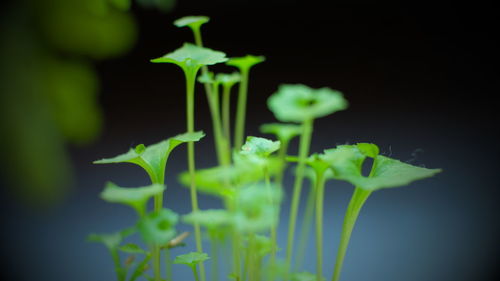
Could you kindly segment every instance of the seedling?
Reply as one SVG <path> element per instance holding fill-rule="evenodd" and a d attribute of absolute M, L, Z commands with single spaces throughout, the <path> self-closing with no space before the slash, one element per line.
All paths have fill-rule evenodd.
<path fill-rule="evenodd" d="M 338 281 L 351 235 L 361 208 L 371 193 L 377 190 L 407 185 L 414 181 L 434 176 L 442 170 L 418 167 L 381 155 L 376 144 L 360 143 L 329 148 L 320 153 L 310 153 L 314 120 L 347 109 L 348 103 L 341 92 L 326 87 L 317 89 L 300 84 L 283 84 L 268 99 L 267 105 L 281 123 L 264 124 L 260 128 L 262 133 L 274 135 L 277 140 L 253 136 L 245 137 L 245 119 L 250 67 L 264 61 L 264 57 L 251 55 L 228 59 L 225 53 L 203 47 L 200 26 L 210 21 L 206 16 L 189 16 L 174 22 L 177 27 L 189 27 L 193 32 L 195 44 L 186 43 L 180 48 L 152 61 L 156 63 L 172 63 L 182 68 L 186 82 L 186 112 L 187 132 L 149 146 L 139 145 L 118 156 L 95 161 L 96 164 L 130 163 L 143 167 L 151 181 L 151 185 L 131 188 L 118 186 L 108 181 L 100 196 L 104 201 L 130 206 L 137 214 L 137 221 L 133 226 L 111 234 L 91 234 L 88 241 L 103 243 L 112 256 L 118 281 L 134 281 L 140 278 L 157 281 L 174 280 L 175 263 L 190 266 L 195 281 L 206 281 L 204 264 L 210 258 L 203 251 L 202 232 L 210 244 L 211 281 L 230 279 L 240 281 L 274 280 L 297 281 L 325 280 L 323 273 L 325 264 L 330 264 L 333 271 L 332 281 Z M 329 180 L 346 181 L 354 185 L 355 189 L 345 215 L 336 261 L 323 262 L 323 252 L 329 250 L 323 246 L 324 202 L 325 189 Z M 180 215 L 165 207 L 171 200 L 165 200 L 165 168 L 171 151 L 183 142 L 188 144 L 188 168 L 177 177 L 181 184 L 189 188 L 192 210 L 189 214 Z M 194 115 L 195 83 L 197 79 L 204 86 L 210 110 L 215 148 L 218 165 L 196 170 L 194 144 L 206 135 L 201 131 L 195 132 Z M 280 206 L 285 197 L 284 178 L 285 172 L 290 163 L 296 163 L 285 252 L 281 253 L 277 233 L 281 213 Z M 295 232 L 304 177 L 311 182 L 298 245 L 298 255 L 294 255 Z M 192 243 L 185 232 L 179 235 L 175 229 L 179 222 L 193 225 L 196 251 L 171 259 L 171 250 Z M 315 273 L 304 271 L 302 265 L 310 229 L 314 223 L 316 264 Z M 200 209 L 198 205 L 198 192 L 219 198 L 223 206 L 219 209 Z M 209 72 L 208 66 L 224 63 L 238 68 L 239 72 L 229 74 Z M 232 87 L 238 83 L 239 87 L 235 123 L 231 119 L 230 97 Z M 287 155 L 291 140 L 300 135 L 298 155 Z M 368 177 L 362 174 L 363 162 L 372 157 L 373 163 Z M 126 241 L 133 233 L 140 236 L 145 247 Z M 165 276 L 162 276 L 161 251 L 164 251 Z M 148 200 L 154 199 L 154 208 L 148 211 Z M 297 265 L 291 266 L 294 257 Z M 222 86 L 222 100 L 219 94 Z M 229 128 L 233 122 L 235 129 Z"/>

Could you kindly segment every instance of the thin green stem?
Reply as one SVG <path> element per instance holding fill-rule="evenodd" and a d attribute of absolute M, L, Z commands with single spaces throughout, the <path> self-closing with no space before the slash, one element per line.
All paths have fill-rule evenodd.
<path fill-rule="evenodd" d="M 340 278 L 341 271 L 351 235 L 360 211 L 362 207 L 371 193 L 371 191 L 367 191 L 360 188 L 356 188 L 353 194 L 347 209 L 344 220 L 342 230 L 340 242 L 333 274 L 332 281 L 338 281 Z"/>
<path fill-rule="evenodd" d="M 111 255 L 114 263 L 116 275 L 117 275 L 117 280 L 120 281 L 124 281 L 126 277 L 125 273 L 126 273 L 121 264 L 120 258 L 117 249 L 110 249 Z"/>
<path fill-rule="evenodd" d="M 248 82 L 249 76 L 249 69 L 241 68 L 241 79 L 239 87 L 237 106 L 236 119 L 234 141 L 234 148 L 238 150 L 240 149 L 243 143 L 245 126 L 246 107 L 247 101 Z"/>
<path fill-rule="evenodd" d="M 194 89 L 197 69 L 190 71 L 186 71 L 186 102 L 187 124 L 187 129 L 188 133 L 194 133 Z M 188 168 L 190 176 L 190 193 L 192 208 L 193 213 L 199 210 L 198 204 L 197 193 L 195 178 L 195 155 L 194 142 L 188 142 Z M 201 231 L 199 223 L 195 222 L 194 225 L 195 234 L 196 246 L 198 252 L 203 253 L 202 243 L 201 236 Z M 201 277 L 202 281 L 205 281 L 205 274 L 203 262 L 200 262 L 200 269 Z"/>
<path fill-rule="evenodd" d="M 161 274 L 160 255 L 160 247 L 158 246 L 153 246 L 152 251 L 152 260 L 153 264 L 154 280 L 157 281 L 161 281 Z"/>
<path fill-rule="evenodd" d="M 282 140 L 280 148 L 278 152 L 278 157 L 281 165 L 280 169 L 275 178 L 275 182 L 278 186 L 282 187 L 282 184 L 284 173 L 286 169 L 286 155 L 288 147 L 289 141 Z"/>
<path fill-rule="evenodd" d="M 271 225 L 270 235 L 271 233 L 271 241 L 272 245 L 271 248 L 271 254 L 270 259 L 271 257 L 271 262 L 274 263 L 276 258 L 277 246 L 277 225 L 278 223 Z M 264 177 L 269 196 L 269 199 L 271 206 L 274 206 L 274 203 L 272 199 L 272 194 L 269 171 L 267 164 L 264 168 Z M 278 220 L 279 218 L 278 213 L 276 213 Z"/>
<path fill-rule="evenodd" d="M 316 211 L 315 209 L 316 217 L 316 271 L 317 281 L 322 281 L 323 277 L 322 271 L 323 259 L 323 215 L 324 193 L 324 172 L 316 173 L 316 189 L 315 187 L 316 193 Z"/>
<path fill-rule="evenodd" d="M 235 230 L 233 230 L 232 237 L 232 242 L 233 262 L 233 272 L 235 276 L 241 280 L 242 278 L 241 271 L 241 267 L 240 246 L 240 238 L 239 233 Z"/>
<path fill-rule="evenodd" d="M 299 151 L 299 158 L 294 185 L 290 215 L 289 222 L 288 235 L 286 255 L 286 264 L 288 268 L 290 268 L 292 260 L 294 236 L 295 229 L 302 185 L 304 174 L 305 164 L 309 151 L 311 141 L 313 126 L 313 119 L 309 120 L 305 120 L 302 125 L 303 127 L 303 131 L 300 138 Z"/>
<path fill-rule="evenodd" d="M 169 248 L 167 247 L 165 250 L 165 258 L 166 272 L 166 276 L 168 281 L 172 281 L 173 279 L 172 261 L 171 257 L 171 253 Z"/>
<path fill-rule="evenodd" d="M 194 278 L 195 276 L 195 281 L 199 281 L 199 276 L 197 270 L 196 265 L 192 266 L 191 267 L 191 268 L 193 272 Z"/>
<path fill-rule="evenodd" d="M 218 84 L 214 84 L 214 86 L 211 93 L 207 93 L 207 97 L 211 114 L 214 134 L 214 141 L 216 146 L 216 150 L 218 159 L 220 165 L 229 165 L 230 159 L 230 151 L 227 150 L 226 140 L 222 129 L 222 122 L 220 114 Z"/>
<path fill-rule="evenodd" d="M 222 112 L 222 119 L 224 136 L 226 140 L 227 143 L 226 143 L 228 151 L 231 151 L 230 134 L 230 100 L 231 86 L 229 85 L 223 85 L 223 91 Z"/>
<path fill-rule="evenodd" d="M 297 257 L 295 264 L 296 264 L 296 268 L 301 269 L 303 261 L 305 257 L 306 250 L 313 221 L 316 192 L 316 181 L 311 184 L 306 201 L 306 206 L 304 216 L 302 221 L 301 230 L 299 237 L 298 249 L 296 257 Z"/>
<path fill-rule="evenodd" d="M 211 240 L 211 266 L 212 264 L 211 273 L 212 281 L 218 281 L 219 279 L 219 274 L 218 253 L 218 244 L 217 239 L 216 237 L 212 237 Z"/>

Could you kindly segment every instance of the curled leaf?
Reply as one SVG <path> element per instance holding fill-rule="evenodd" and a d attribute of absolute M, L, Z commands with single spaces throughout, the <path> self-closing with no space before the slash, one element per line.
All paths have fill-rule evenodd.
<path fill-rule="evenodd" d="M 149 175 L 153 183 L 163 183 L 165 169 L 168 158 L 172 150 L 179 145 L 186 142 L 191 142 L 198 141 L 206 135 L 201 131 L 181 134 L 152 145 L 146 146 L 142 144 L 130 149 L 127 153 L 122 154 L 115 157 L 98 160 L 93 162 L 95 164 L 124 163 L 132 163 L 141 166 Z"/>
<path fill-rule="evenodd" d="M 334 149 L 326 150 L 324 159 L 328 160 L 333 170 L 335 178 L 347 181 L 360 188 L 369 191 L 373 191 L 384 188 L 391 188 L 407 185 L 414 181 L 426 178 L 431 177 L 440 172 L 442 169 L 429 169 L 411 165 L 385 156 L 374 154 L 378 149 L 373 146 L 367 150 L 367 145 L 364 144 L 360 146 L 356 145 L 341 145 Z M 363 176 L 361 171 L 363 162 L 368 155 L 375 155 L 373 166 L 369 177 Z"/>
<path fill-rule="evenodd" d="M 330 89 L 326 87 L 318 89 L 314 89 L 301 84 L 284 84 L 279 87 L 278 91 L 271 96 L 268 100 L 268 107 L 274 114 L 277 119 L 283 122 L 295 122 L 300 123 L 306 120 L 310 120 L 326 116 L 335 112 L 346 109 L 348 105 L 341 92 Z"/>
<path fill-rule="evenodd" d="M 253 154 L 262 157 L 267 157 L 280 148 L 280 141 L 272 141 L 268 139 L 257 137 L 250 136 L 246 138 L 246 143 L 242 146 L 241 150 L 241 154 L 245 154 L 249 155 Z"/>

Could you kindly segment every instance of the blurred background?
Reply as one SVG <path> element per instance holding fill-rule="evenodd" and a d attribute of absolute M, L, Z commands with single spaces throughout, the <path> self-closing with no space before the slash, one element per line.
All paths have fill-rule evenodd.
<path fill-rule="evenodd" d="M 174 19 L 188 15 L 208 15 L 212 20 L 202 28 L 205 45 L 233 56 L 265 55 L 268 61 L 253 68 L 250 80 L 247 135 L 260 135 L 258 125 L 276 121 L 266 105 L 266 99 L 282 83 L 303 83 L 313 87 L 327 86 L 342 91 L 351 104 L 349 110 L 318 120 L 315 125 L 312 147 L 313 153 L 344 143 L 371 142 L 378 144 L 384 154 L 417 165 L 444 169 L 442 174 L 404 188 L 378 191 L 367 201 L 354 232 L 343 270 L 343 280 L 426 281 L 494 280 L 499 276 L 497 267 L 499 254 L 498 155 L 497 77 L 493 73 L 497 19 L 492 8 L 479 1 L 465 5 L 454 2 L 400 4 L 376 2 L 372 4 L 282 0 L 251 1 L 223 0 L 137 0 L 132 2 L 117 0 L 23 0 L 2 2 L 0 13 L 0 143 L 1 275 L 3 280 L 111 280 L 115 279 L 111 260 L 104 246 L 84 242 L 89 232 L 111 232 L 134 224 L 134 214 L 124 207 L 104 203 L 98 195 L 107 179 L 125 187 L 148 184 L 146 173 L 131 165 L 94 166 L 91 161 L 121 153 L 140 143 L 150 144 L 185 131 L 183 74 L 175 65 L 149 64 L 149 59 L 163 55 L 192 40 L 191 31 L 172 26 Z M 348 184 L 329 182 L 326 189 L 325 240 L 325 276 L 330 279 L 344 212 L 353 189 Z M 176 175 L 186 169 L 185 147 L 174 150 L 167 167 L 167 206 L 182 215 L 190 211 L 188 191 L 177 183 Z M 198 87 L 196 110 L 197 128 L 211 134 L 209 110 L 202 89 Z M 211 135 L 197 145 L 197 166 L 201 168 L 216 165 Z M 221 202 L 202 194 L 200 208 L 218 208 Z M 179 265 L 175 280 L 189 280 L 190 272 Z M 283 217 L 280 232 L 281 246 L 285 243 L 287 218 Z M 194 249 L 192 237 L 187 246 L 173 254 L 180 254 Z M 229 66 L 216 66 L 214 71 L 233 72 Z M 314 271 L 314 261 L 307 259 L 305 270 Z M 284 209 L 286 214 L 290 197 L 286 198 Z M 181 225 L 180 230 L 190 230 L 189 226 Z"/>

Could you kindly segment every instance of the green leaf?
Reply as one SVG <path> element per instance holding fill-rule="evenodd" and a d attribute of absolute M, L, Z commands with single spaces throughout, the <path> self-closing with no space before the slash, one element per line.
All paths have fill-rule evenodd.
<path fill-rule="evenodd" d="M 158 212 L 153 212 L 142 218 L 141 219 L 138 224 L 138 229 L 144 241 L 149 245 L 157 246 L 161 246 L 167 244 L 170 240 L 174 238 L 176 234 L 175 226 L 178 221 L 178 215 L 171 210 L 167 209 L 163 209 Z"/>
<path fill-rule="evenodd" d="M 209 259 L 209 257 L 206 253 L 192 252 L 191 253 L 180 255 L 175 258 L 174 263 L 175 264 L 184 264 L 193 267 L 197 264 L 204 261 Z"/>
<path fill-rule="evenodd" d="M 193 224 L 197 223 L 202 226 L 209 228 L 219 228 L 228 225 L 231 221 L 231 214 L 227 210 L 223 209 L 209 209 L 207 210 L 199 210 L 183 216 L 182 220 L 186 223 Z"/>
<path fill-rule="evenodd" d="M 268 139 L 257 137 L 250 136 L 246 138 L 246 143 L 242 146 L 241 150 L 241 154 L 250 154 L 256 155 L 262 157 L 267 157 L 280 148 L 280 141 L 272 141 Z"/>
<path fill-rule="evenodd" d="M 231 87 L 235 84 L 241 81 L 241 76 L 238 72 L 234 72 L 230 74 L 222 73 L 218 73 L 215 77 L 216 80 L 220 83 L 226 87 Z"/>
<path fill-rule="evenodd" d="M 118 249 L 123 252 L 131 254 L 147 254 L 147 251 L 143 250 L 141 247 L 136 244 L 130 243 L 124 245 L 119 247 Z"/>
<path fill-rule="evenodd" d="M 93 162 L 95 164 L 122 163 L 132 163 L 141 166 L 149 175 L 153 183 L 163 183 L 166 164 L 170 153 L 176 147 L 181 144 L 187 142 L 198 141 L 206 135 L 201 131 L 198 132 L 181 134 L 155 144 L 146 147 L 142 144 L 135 147 L 135 149 L 130 149 L 127 153 L 119 155 L 115 157 L 98 160 Z"/>
<path fill-rule="evenodd" d="M 184 45 L 173 52 L 166 54 L 160 58 L 152 59 L 151 62 L 156 63 L 172 63 L 178 65 L 184 69 L 189 68 L 199 69 L 202 66 L 209 65 L 213 65 L 219 63 L 226 62 L 228 59 L 225 53 L 219 51 L 215 51 L 211 49 L 197 46 L 193 44 L 189 43 L 184 43 Z"/>
<path fill-rule="evenodd" d="M 147 201 L 152 197 L 158 194 L 161 194 L 165 189 L 165 185 L 155 184 L 148 186 L 142 187 L 128 188 L 120 187 L 109 181 L 106 185 L 105 189 L 101 192 L 100 197 L 104 200 L 111 203 L 118 203 L 127 205 L 132 207 L 138 212 L 140 216 L 145 214 Z"/>
<path fill-rule="evenodd" d="M 239 153 L 235 153 L 233 157 L 234 164 L 229 166 L 219 166 L 205 169 L 197 170 L 195 176 L 195 180 L 198 191 L 220 197 L 230 198 L 234 196 L 236 187 L 242 186 L 247 184 L 256 182 L 264 178 L 264 171 L 260 161 L 253 161 L 256 159 L 250 159 L 249 155 L 242 155 Z M 275 175 L 281 166 L 281 162 L 275 158 L 271 157 L 265 161 L 270 176 Z M 184 172 L 179 175 L 179 182 L 186 187 L 189 187 L 191 182 L 190 174 L 188 172 Z"/>
<path fill-rule="evenodd" d="M 264 124 L 260 126 L 260 130 L 262 133 L 269 134 L 274 134 L 280 141 L 284 142 L 288 142 L 295 137 L 300 135 L 302 132 L 302 126 L 293 124 L 275 123 L 267 123 L 269 124 Z"/>
<path fill-rule="evenodd" d="M 430 169 L 414 166 L 385 156 L 379 155 L 375 157 L 371 173 L 369 177 L 363 176 L 361 172 L 363 162 L 368 155 L 373 155 L 373 149 L 367 153 L 366 145 L 362 145 L 361 149 L 356 145 L 343 145 L 336 148 L 325 151 L 326 157 L 330 162 L 332 168 L 337 179 L 345 180 L 362 189 L 369 191 L 373 191 L 384 188 L 390 188 L 408 185 L 414 181 L 426 178 L 431 177 L 440 172 L 442 169 Z"/>
<path fill-rule="evenodd" d="M 378 156 L 380 151 L 377 145 L 369 143 L 357 143 L 357 146 L 358 148 L 361 152 L 362 153 L 367 156 L 373 158 L 377 157 Z"/>
<path fill-rule="evenodd" d="M 245 55 L 247 56 L 241 57 L 234 57 L 229 59 L 226 64 L 232 66 L 239 68 L 242 72 L 244 71 L 248 71 L 251 67 L 257 64 L 261 63 L 265 61 L 265 57 L 263 56 Z"/>
<path fill-rule="evenodd" d="M 134 233 L 137 230 L 134 228 L 128 228 L 126 229 L 118 232 L 106 234 L 97 234 L 93 233 L 88 235 L 87 237 L 87 241 L 91 242 L 95 242 L 104 244 L 109 250 L 115 249 L 122 243 L 124 239 Z"/>
<path fill-rule="evenodd" d="M 209 71 L 208 71 L 201 74 L 198 79 L 198 82 L 206 84 L 213 84 L 217 81 L 214 78 L 214 73 Z"/>
<path fill-rule="evenodd" d="M 348 105 L 341 92 L 330 89 L 326 87 L 318 89 L 314 89 L 301 84 L 284 84 L 279 87 L 278 91 L 271 96 L 268 100 L 268 107 L 274 114 L 277 119 L 283 122 L 295 122 L 300 123 L 306 120 L 310 120 L 326 116 L 335 112 L 346 109 Z"/>
<path fill-rule="evenodd" d="M 206 16 L 185 16 L 174 21 L 174 25 L 178 27 L 186 27 L 186 26 L 192 29 L 199 29 L 199 27 L 205 23 L 209 22 L 210 18 Z"/>

